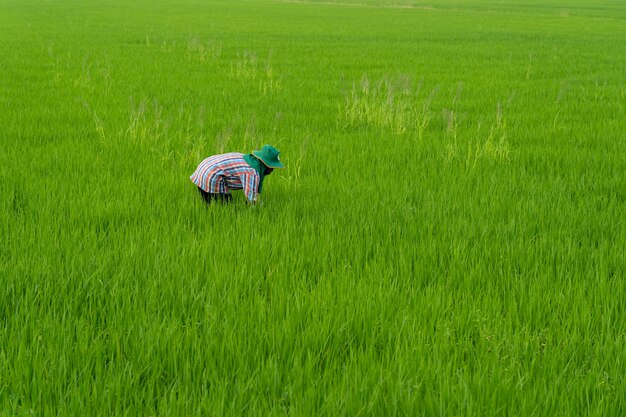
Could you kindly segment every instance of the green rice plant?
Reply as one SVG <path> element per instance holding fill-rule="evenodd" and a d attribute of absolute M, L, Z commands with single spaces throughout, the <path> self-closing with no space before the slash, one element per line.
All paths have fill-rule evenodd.
<path fill-rule="evenodd" d="M 0 77 L 0 343 L 0 416 L 242 416 L 518 415 L 523 416 L 619 416 L 626 410 L 623 315 L 625 310 L 626 210 L 623 25 L 626 8 L 621 2 L 572 0 L 566 4 L 482 0 L 440 1 L 426 6 L 403 0 L 321 1 L 302 2 L 195 0 L 84 3 L 76 0 L 5 0 L 0 5 L 0 39 L 3 67 Z M 205 205 L 188 177 L 203 158 L 216 153 L 257 149 L 265 143 L 277 145 L 286 168 L 266 178 L 261 206 L 249 207 L 237 191 L 232 205 Z"/>

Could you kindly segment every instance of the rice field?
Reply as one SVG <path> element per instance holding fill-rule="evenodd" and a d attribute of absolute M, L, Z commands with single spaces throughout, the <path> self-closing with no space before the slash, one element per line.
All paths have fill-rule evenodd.
<path fill-rule="evenodd" d="M 626 414 L 626 151 L 626 3 L 619 0 L 581 1 L 432 0 L 242 1 L 0 0 L 0 416 L 618 416 Z M 234 204 L 205 206 L 188 178 L 202 159 L 221 152 L 250 152 L 268 143 L 279 148 L 286 168 L 265 179 L 261 205 L 248 206 L 241 192 L 234 192 Z"/>

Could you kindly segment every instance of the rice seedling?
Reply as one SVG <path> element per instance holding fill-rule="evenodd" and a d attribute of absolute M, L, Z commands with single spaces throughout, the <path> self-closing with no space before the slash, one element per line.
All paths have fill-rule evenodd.
<path fill-rule="evenodd" d="M 0 416 L 117 415 L 173 416 L 242 415 L 576 415 L 624 415 L 626 393 L 624 351 L 626 208 L 625 100 L 623 39 L 626 5 L 615 1 L 551 3 L 466 0 L 418 4 L 409 0 L 314 1 L 104 1 L 97 3 L 4 0 L 0 5 L 0 39 L 3 67 L 0 77 L 0 335 Z M 266 143 L 276 144 L 287 169 L 266 179 L 262 206 L 248 207 L 237 193 L 232 205 L 204 205 L 188 177 L 205 156 L 228 151 L 250 152 Z"/>

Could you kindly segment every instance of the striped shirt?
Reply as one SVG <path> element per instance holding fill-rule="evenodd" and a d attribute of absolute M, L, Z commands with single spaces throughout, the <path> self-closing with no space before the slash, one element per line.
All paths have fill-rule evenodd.
<path fill-rule="evenodd" d="M 246 198 L 251 202 L 255 201 L 258 192 L 259 176 L 255 169 L 250 166 L 243 158 L 243 153 L 229 153 L 211 156 L 202 161 L 190 178 L 192 182 L 203 190 L 209 193 L 224 194 L 230 194 L 230 190 L 238 190 L 243 189 Z"/>

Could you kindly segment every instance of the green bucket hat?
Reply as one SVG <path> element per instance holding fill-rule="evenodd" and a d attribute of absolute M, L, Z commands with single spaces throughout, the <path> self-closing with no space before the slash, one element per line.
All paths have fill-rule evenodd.
<path fill-rule="evenodd" d="M 253 151 L 253 155 L 259 159 L 268 167 L 273 169 L 280 168 L 284 168 L 284 165 L 280 162 L 279 157 L 280 151 L 270 145 L 264 145 L 260 151 Z"/>

